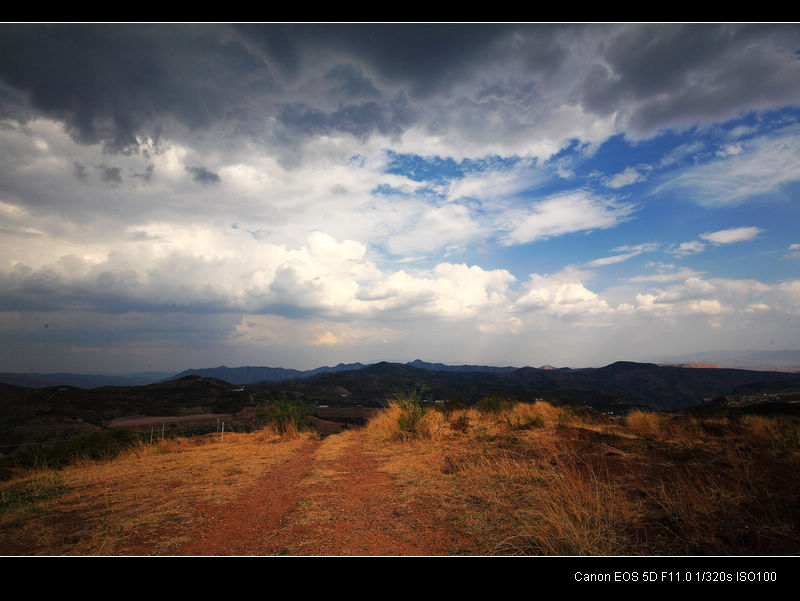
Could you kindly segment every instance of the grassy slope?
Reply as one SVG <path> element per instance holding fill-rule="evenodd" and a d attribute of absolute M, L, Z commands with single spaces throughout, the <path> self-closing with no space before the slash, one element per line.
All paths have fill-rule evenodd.
<path fill-rule="evenodd" d="M 800 484 L 795 476 L 800 465 L 799 426 L 796 418 L 730 417 L 634 413 L 625 420 L 612 420 L 592 411 L 557 408 L 542 402 L 534 404 L 489 403 L 480 408 L 414 413 L 413 407 L 396 405 L 376 415 L 364 429 L 349 433 L 382 464 L 380 469 L 390 475 L 403 502 L 434 513 L 471 542 L 469 554 L 644 555 L 712 554 L 717 555 L 797 554 L 800 550 Z M 137 447 L 111 461 L 83 462 L 63 469 L 26 472 L 0 485 L 0 552 L 4 555 L 115 555 L 134 542 L 146 542 L 153 553 L 169 555 L 184 543 L 188 525 L 198 523 L 197 506 L 229 503 L 296 450 L 309 434 L 282 436 L 266 431 L 250 434 L 212 435 Z"/>

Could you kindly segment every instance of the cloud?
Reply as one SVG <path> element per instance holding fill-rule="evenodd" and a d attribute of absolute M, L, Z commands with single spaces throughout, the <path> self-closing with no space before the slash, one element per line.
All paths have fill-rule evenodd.
<path fill-rule="evenodd" d="M 705 280 L 696 277 L 692 277 L 685 280 L 682 284 L 674 286 L 666 291 L 659 294 L 654 299 L 653 303 L 674 303 L 689 300 L 695 300 L 704 298 L 714 294 L 717 290 L 712 284 Z"/>
<path fill-rule="evenodd" d="M 504 237 L 504 244 L 526 244 L 537 240 L 571 233 L 612 228 L 628 218 L 635 210 L 634 205 L 601 198 L 582 191 L 556 194 L 540 201 L 532 203 L 526 207 L 508 212 L 502 219 L 510 218 L 509 231 Z"/>
<path fill-rule="evenodd" d="M 770 193 L 780 192 L 783 186 L 800 180 L 800 129 L 796 126 L 788 126 L 782 130 L 739 143 L 735 154 L 726 153 L 722 156 L 687 169 L 660 186 L 659 190 L 672 190 L 683 193 L 692 201 L 704 206 L 715 207 L 734 206 Z"/>
<path fill-rule="evenodd" d="M 85 165 L 81 164 L 78 160 L 74 162 L 73 175 L 81 181 L 86 181 L 88 177 L 88 171 Z"/>
<path fill-rule="evenodd" d="M 704 24 L 649 25 L 622 27 L 610 32 L 599 49 L 598 59 L 581 86 L 582 100 L 589 109 L 601 115 L 617 112 L 618 122 L 630 132 L 646 136 L 661 128 L 682 128 L 694 123 L 726 120 L 737 116 L 742 107 L 775 108 L 794 103 L 800 88 L 800 66 L 794 53 L 798 39 L 798 31 L 792 26 L 769 27 Z"/>
<path fill-rule="evenodd" d="M 4 29 L 0 38 L 0 78 L 11 91 L 4 100 L 6 115 L 39 113 L 64 122 L 75 139 L 88 144 L 102 143 L 111 151 L 135 151 L 140 139 L 184 136 L 187 132 L 240 131 L 281 152 L 288 162 L 308 135 L 392 136 L 418 154 L 458 155 L 515 154 L 548 158 L 576 139 L 597 145 L 618 131 L 641 135 L 668 126 L 685 126 L 737 116 L 744 108 L 777 108 L 797 99 L 799 67 L 793 53 L 799 38 L 795 27 L 778 25 L 743 25 L 365 24 L 20 24 Z M 113 48 L 114 52 L 97 52 L 96 48 Z"/>
<path fill-rule="evenodd" d="M 756 227 L 741 227 L 700 234 L 701 238 L 717 245 L 734 243 L 751 240 L 757 237 L 763 230 Z"/>
<path fill-rule="evenodd" d="M 777 25 L 496 24 L 18 24 L 0 29 L 0 308 L 5 329 L 54 361 L 62 361 L 45 343 L 59 333 L 62 356 L 72 347 L 98 361 L 107 336 L 109 356 L 124 357 L 126 340 L 140 363 L 149 344 L 162 360 L 215 361 L 215 353 L 250 361 L 309 362 L 341 352 L 367 360 L 390 344 L 396 356 L 422 348 L 466 355 L 492 352 L 513 362 L 537 352 L 600 356 L 617 341 L 577 331 L 613 325 L 615 340 L 656 340 L 682 315 L 696 330 L 677 329 L 686 340 L 705 340 L 707 318 L 724 325 L 731 314 L 752 324 L 775 324 L 798 307 L 793 280 L 765 283 L 714 279 L 710 253 L 702 271 L 660 263 L 638 272 L 633 258 L 656 250 L 656 243 L 638 244 L 661 208 L 652 188 L 719 210 L 767 194 L 779 200 L 799 178 L 800 138 L 793 110 L 762 114 L 798 99 L 797 27 Z M 751 227 L 707 232 L 696 240 L 665 247 L 668 254 L 684 258 L 718 244 L 758 239 L 763 230 Z M 583 269 L 619 265 L 600 276 L 562 266 L 589 258 Z M 636 183 L 648 205 L 617 193 Z M 48 316 L 47 339 L 30 321 Z"/>
<path fill-rule="evenodd" d="M 628 278 L 628 281 L 633 283 L 648 282 L 666 282 L 680 280 L 684 280 L 702 275 L 703 274 L 686 267 L 676 269 L 677 265 L 660 263 L 649 265 L 651 267 L 655 267 L 658 273 L 635 276 Z"/>
<path fill-rule="evenodd" d="M 122 183 L 121 170 L 119 167 L 112 167 L 100 166 L 99 168 L 101 172 L 101 179 L 103 182 L 113 186 L 119 185 Z"/>
<path fill-rule="evenodd" d="M 596 267 L 619 263 L 627 260 L 636 256 L 641 253 L 635 252 L 625 253 L 596 259 L 586 263 L 585 266 L 590 267 Z"/>
<path fill-rule="evenodd" d="M 677 247 L 673 247 L 665 251 L 676 256 L 681 257 L 701 252 L 705 249 L 706 245 L 704 243 L 697 241 L 690 241 L 681 243 Z"/>
<path fill-rule="evenodd" d="M 581 273 L 569 270 L 565 270 L 557 274 L 546 276 L 531 274 L 529 280 L 521 289 L 521 294 L 513 306 L 513 311 L 519 314 L 532 313 L 571 319 L 584 318 L 596 315 L 609 313 L 612 309 L 599 295 L 586 288 L 580 280 Z"/>
<path fill-rule="evenodd" d="M 310 343 L 313 345 L 318 345 L 333 346 L 339 344 L 339 339 L 333 334 L 330 331 L 326 331 L 325 333 L 319 336 Z"/>
<path fill-rule="evenodd" d="M 678 145 L 662 157 L 658 163 L 658 167 L 667 167 L 676 165 L 682 162 L 688 158 L 701 152 L 706 147 L 703 141 L 694 141 Z"/>
<path fill-rule="evenodd" d="M 419 211 L 404 223 L 399 224 L 398 230 L 390 235 L 387 242 L 387 248 L 392 254 L 403 255 L 434 251 L 453 244 L 461 244 L 486 237 L 488 233 L 484 225 L 473 215 L 468 207 L 457 203 L 451 203 L 441 206 L 420 206 Z"/>
<path fill-rule="evenodd" d="M 186 170 L 192 177 L 195 182 L 207 185 L 211 185 L 218 184 L 222 181 L 219 175 L 203 167 L 187 166 Z"/>
<path fill-rule="evenodd" d="M 585 264 L 586 267 L 596 267 L 619 263 L 626 261 L 645 252 L 653 252 L 659 245 L 655 243 L 645 243 L 634 246 L 624 246 L 615 248 L 614 251 L 627 251 L 620 254 L 614 255 L 593 260 Z"/>
<path fill-rule="evenodd" d="M 614 189 L 624 187 L 645 180 L 647 176 L 636 168 L 634 167 L 627 167 L 624 171 L 608 179 L 605 185 L 610 188 Z"/>
<path fill-rule="evenodd" d="M 462 264 L 440 263 L 431 271 L 422 271 L 415 273 L 400 271 L 391 273 L 377 290 L 384 290 L 383 294 L 376 294 L 378 305 L 384 312 L 397 310 L 416 312 L 433 315 L 449 319 L 480 316 L 493 307 L 504 304 L 507 300 L 509 284 L 517 279 L 505 269 L 485 270 L 477 266 L 469 266 Z"/>

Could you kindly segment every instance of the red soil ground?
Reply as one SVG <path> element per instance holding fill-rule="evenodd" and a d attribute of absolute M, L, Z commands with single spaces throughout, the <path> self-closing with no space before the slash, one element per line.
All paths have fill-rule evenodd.
<path fill-rule="evenodd" d="M 470 546 L 466 539 L 421 507 L 406 499 L 388 474 L 379 470 L 380 462 L 368 452 L 362 439 L 344 434 L 320 440 L 308 440 L 284 463 L 264 475 L 254 488 L 223 506 L 198 506 L 196 525 L 176 555 L 193 556 L 252 556 L 275 555 L 336 556 L 451 555 L 465 553 Z M 148 555 L 154 553 L 152 544 L 142 540 L 122 554 Z"/>

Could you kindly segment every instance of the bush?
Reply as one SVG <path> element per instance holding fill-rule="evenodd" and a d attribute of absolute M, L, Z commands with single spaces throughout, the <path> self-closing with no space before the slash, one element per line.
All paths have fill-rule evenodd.
<path fill-rule="evenodd" d="M 269 405 L 264 406 L 265 411 L 256 415 L 258 420 L 264 422 L 271 424 L 280 435 L 289 434 L 294 432 L 307 430 L 310 426 L 313 407 L 302 402 L 285 399 L 277 399 L 269 402 Z"/>
<path fill-rule="evenodd" d="M 421 390 L 407 393 L 403 393 L 396 395 L 396 404 L 400 411 L 398 418 L 398 425 L 401 433 L 406 435 L 415 436 L 419 434 L 421 423 L 428 409 L 425 405 L 425 401 L 430 402 L 430 399 L 425 398 L 427 390 L 423 389 Z"/>
<path fill-rule="evenodd" d="M 124 450 L 139 444 L 140 440 L 138 435 L 134 431 L 127 429 L 110 428 L 77 436 L 66 442 L 57 445 L 32 449 L 19 450 L 3 459 L 0 469 L 0 477 L 5 478 L 9 477 L 14 469 L 45 468 L 60 468 L 82 459 L 97 460 L 112 459 Z"/>
<path fill-rule="evenodd" d="M 514 405 L 514 401 L 498 395 L 493 395 L 483 398 L 478 404 L 478 410 L 485 413 L 498 414 L 505 410 L 511 409 Z"/>

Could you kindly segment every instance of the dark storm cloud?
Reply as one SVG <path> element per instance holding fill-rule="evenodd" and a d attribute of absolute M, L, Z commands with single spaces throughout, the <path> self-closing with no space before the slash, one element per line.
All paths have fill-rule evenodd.
<path fill-rule="evenodd" d="M 352 65 L 348 64 L 340 64 L 328 71 L 325 75 L 325 79 L 331 82 L 333 86 L 332 93 L 338 96 L 344 96 L 350 98 L 375 97 L 380 95 L 370 78 L 365 77 L 359 69 Z"/>
<path fill-rule="evenodd" d="M 730 118 L 743 109 L 773 108 L 796 101 L 800 94 L 800 64 L 795 53 L 800 46 L 800 28 L 795 25 L 708 25 L 388 24 L 248 24 L 235 26 L 207 24 L 0 24 L 0 117 L 18 118 L 40 113 L 64 122 L 74 139 L 84 143 L 101 143 L 114 152 L 141 148 L 141 136 L 157 140 L 175 123 L 191 130 L 208 129 L 222 123 L 233 123 L 235 132 L 252 136 L 289 154 L 293 143 L 313 134 L 345 132 L 362 139 L 376 133 L 393 136 L 418 123 L 437 134 L 456 129 L 483 142 L 486 137 L 538 126 L 547 119 L 546 108 L 580 104 L 595 115 L 619 114 L 618 126 L 649 133 L 665 125 Z M 484 132 L 487 110 L 498 124 Z"/>
<path fill-rule="evenodd" d="M 74 162 L 73 174 L 78 180 L 85 182 L 88 177 L 88 172 L 86 166 L 77 161 Z"/>
<path fill-rule="evenodd" d="M 143 172 L 139 173 L 137 172 L 132 174 L 134 177 L 139 178 L 147 182 L 149 182 L 152 178 L 152 176 L 155 170 L 155 166 L 151 163 L 148 163 Z"/>
<path fill-rule="evenodd" d="M 635 106 L 627 118 L 638 131 L 646 132 L 681 120 L 686 121 L 730 118 L 745 106 L 751 108 L 774 107 L 795 102 L 800 98 L 800 63 L 794 53 L 800 46 L 800 30 L 797 26 L 681 25 L 663 25 L 659 24 L 624 28 L 601 44 L 600 53 L 604 63 L 593 66 L 581 87 L 583 104 L 591 111 L 605 115 L 628 105 Z"/>
<path fill-rule="evenodd" d="M 101 173 L 101 180 L 106 183 L 112 186 L 120 185 L 122 183 L 121 168 L 119 167 L 112 167 L 100 166 L 99 169 Z"/>
<path fill-rule="evenodd" d="M 413 118 L 404 93 L 394 90 L 386 96 L 361 66 L 336 58 L 340 55 L 377 70 L 385 81 L 403 83 L 411 92 L 430 91 L 464 67 L 506 28 L 493 26 L 431 27 L 292 25 L 245 26 L 238 30 L 222 25 L 60 25 L 24 24 L 0 26 L 0 108 L 5 116 L 30 116 L 36 111 L 65 122 L 72 137 L 81 143 L 102 143 L 112 152 L 137 150 L 142 135 L 157 140 L 172 120 L 191 129 L 205 129 L 227 120 L 236 120 L 239 130 L 257 135 L 271 116 L 284 116 L 291 131 L 345 131 L 362 137 L 373 131 L 396 132 Z M 288 84 L 318 66 L 329 93 L 310 89 L 315 106 L 299 109 Z M 292 141 L 278 133 L 280 143 Z M 314 52 L 323 55 L 319 63 Z"/>
<path fill-rule="evenodd" d="M 399 97 L 388 106 L 374 101 L 346 105 L 331 113 L 326 113 L 303 104 L 291 104 L 284 107 L 280 115 L 281 122 L 289 128 L 307 135 L 326 134 L 336 131 L 349 133 L 361 139 L 376 131 L 385 134 L 401 133 L 404 125 L 410 123 L 409 112 L 403 97 Z"/>
<path fill-rule="evenodd" d="M 32 108 L 66 122 L 73 137 L 84 143 L 104 142 L 112 151 L 136 146 L 139 134 L 156 137 L 161 119 L 172 118 L 189 127 L 208 126 L 234 111 L 247 109 L 242 103 L 245 93 L 259 93 L 270 88 L 270 77 L 264 64 L 239 44 L 229 43 L 223 27 L 199 25 L 76 25 L 8 24 L 0 27 L 0 81 L 17 94 L 4 94 L 3 108 L 7 115 L 22 109 L 10 105 L 17 98 L 27 96 Z"/>
<path fill-rule="evenodd" d="M 310 49 L 324 48 L 331 52 L 344 54 L 364 62 L 387 80 L 406 85 L 412 96 L 424 96 L 438 90 L 455 76 L 481 60 L 496 42 L 514 30 L 515 26 L 498 24 L 352 24 L 331 26 L 323 24 L 303 24 L 269 25 L 248 24 L 239 26 L 237 30 L 262 49 L 280 65 L 281 71 L 289 77 L 294 76 L 303 63 L 304 54 Z"/>
<path fill-rule="evenodd" d="M 35 270 L 19 263 L 7 273 L 0 273 L 0 306 L 7 311 L 94 311 L 104 313 L 122 313 L 134 311 L 157 312 L 223 313 L 231 310 L 229 299 L 221 292 L 206 284 L 200 284 L 199 290 L 188 291 L 186 286 L 169 288 L 164 282 L 151 283 L 143 282 L 141 276 L 132 270 L 106 270 L 78 277 L 68 276 L 48 267 Z"/>
<path fill-rule="evenodd" d="M 192 177 L 195 182 L 207 185 L 212 185 L 220 183 L 221 179 L 219 175 L 203 167 L 188 167 L 187 165 L 186 170 Z"/>

